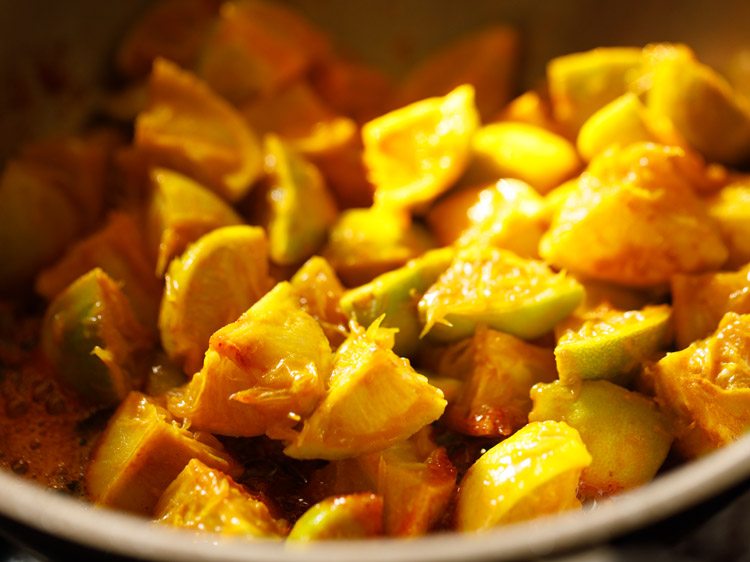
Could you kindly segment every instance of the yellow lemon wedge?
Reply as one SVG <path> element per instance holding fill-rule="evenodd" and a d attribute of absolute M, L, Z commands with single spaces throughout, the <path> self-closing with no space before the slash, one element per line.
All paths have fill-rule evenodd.
<path fill-rule="evenodd" d="M 564 422 L 545 421 L 530 423 L 510 437 L 487 451 L 471 466 L 461 481 L 456 510 L 457 528 L 462 531 L 478 531 L 542 515 L 580 507 L 580 503 L 576 496 L 581 471 L 591 463 L 591 458 L 578 432 Z"/>
<path fill-rule="evenodd" d="M 241 225 L 219 228 L 203 236 L 180 257 L 171 262 L 166 277 L 166 285 L 159 316 L 159 328 L 163 347 L 172 360 L 182 365 L 187 374 L 191 375 L 200 370 L 210 337 L 215 331 L 235 320 L 271 288 L 271 280 L 268 274 L 267 249 L 266 238 L 262 228 Z"/>
<path fill-rule="evenodd" d="M 453 185 L 463 172 L 468 162 L 472 137 L 478 126 L 479 118 L 474 103 L 474 88 L 464 84 L 442 97 L 425 99 L 388 113 L 365 124 L 362 129 L 364 148 L 364 161 L 369 173 L 369 178 L 375 186 L 375 204 L 379 205 L 409 209 L 421 207 L 430 202 Z"/>

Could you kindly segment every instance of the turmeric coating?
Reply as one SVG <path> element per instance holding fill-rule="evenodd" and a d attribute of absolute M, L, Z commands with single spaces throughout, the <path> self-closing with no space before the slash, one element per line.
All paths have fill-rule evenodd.
<path fill-rule="evenodd" d="M 647 484 L 670 466 L 730 444 L 750 430 L 750 182 L 739 170 L 750 162 L 750 101 L 684 45 L 606 48 L 558 57 L 549 63 L 543 87 L 522 94 L 514 80 L 523 43 L 515 30 L 496 24 L 445 46 L 399 80 L 341 51 L 323 30 L 283 4 L 262 0 L 161 0 L 136 23 L 114 55 L 122 89 L 108 94 L 92 129 L 23 146 L 0 176 L 0 466 L 57 490 L 192 532 L 291 542 L 416 536 L 445 531 L 476 532 L 565 511 Z"/>

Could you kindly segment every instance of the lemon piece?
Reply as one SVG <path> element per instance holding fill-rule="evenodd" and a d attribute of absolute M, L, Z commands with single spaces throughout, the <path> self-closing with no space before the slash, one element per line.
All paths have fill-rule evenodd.
<path fill-rule="evenodd" d="M 471 185 L 492 182 L 502 178 L 512 178 L 519 179 L 531 185 L 541 193 L 545 193 L 575 175 L 581 167 L 581 162 L 575 147 L 569 140 L 540 127 L 526 123 L 514 122 L 502 122 L 487 125 L 478 129 L 472 140 L 471 161 L 461 181 L 462 184 Z"/>
<path fill-rule="evenodd" d="M 750 314 L 737 314 L 729 311 L 723 317 L 716 331 L 706 339 L 697 341 L 685 349 L 668 354 L 652 367 L 648 376 L 653 382 L 658 401 L 673 418 L 676 435 L 676 448 L 684 456 L 690 458 L 706 454 L 730 443 L 741 437 L 750 427 Z"/>
<path fill-rule="evenodd" d="M 194 242 L 203 235 L 219 227 L 243 224 L 243 220 L 229 205 L 212 192 L 186 176 L 164 168 L 153 168 L 149 175 L 152 189 L 147 206 L 147 238 L 157 257 L 156 275 L 163 275 L 170 261 L 185 250 L 189 244 Z"/>
<path fill-rule="evenodd" d="M 593 50 L 561 56 L 549 61 L 547 69 L 548 88 L 555 118 L 567 129 L 570 134 L 575 135 L 587 119 L 603 106 L 625 93 L 636 78 L 642 64 L 642 51 L 638 48 L 598 48 Z"/>
<path fill-rule="evenodd" d="M 554 353 L 560 380 L 567 385 L 583 379 L 607 379 L 614 382 L 623 382 L 645 361 L 660 351 L 668 348 L 671 341 L 671 308 L 667 305 L 652 305 L 639 310 L 622 311 L 603 305 L 592 310 L 571 316 L 556 327 L 557 343 Z"/>
<path fill-rule="evenodd" d="M 308 509 L 297 521 L 288 536 L 289 541 L 302 541 L 356 539 L 372 538 L 383 534 L 383 498 L 371 493 L 360 493 L 327 498 Z"/>
<path fill-rule="evenodd" d="M 137 392 L 131 392 L 112 416 L 94 451 L 86 473 L 86 489 L 90 498 L 97 504 L 151 516 L 161 495 L 192 459 L 198 459 L 208 466 L 236 477 L 242 473 L 242 468 L 230 458 L 218 440 L 207 434 L 198 434 L 184 428 L 154 399 Z"/>
<path fill-rule="evenodd" d="M 750 313 L 750 264 L 739 270 L 731 272 L 715 272 L 696 275 L 675 275 L 671 281 L 672 300 L 673 304 L 675 333 L 678 348 L 685 348 L 695 341 L 707 337 L 716 329 L 725 313 L 730 312 L 741 314 Z"/>
<path fill-rule="evenodd" d="M 646 105 L 652 113 L 668 121 L 687 143 L 711 161 L 732 165 L 746 163 L 750 157 L 750 100 L 734 91 L 726 80 L 709 67 L 699 63 L 688 49 L 657 45 L 646 51 L 649 63 L 646 70 L 649 86 L 646 96 Z"/>
<path fill-rule="evenodd" d="M 326 239 L 328 228 L 334 223 L 337 213 L 336 204 L 326 187 L 324 180 L 317 168 L 292 150 L 276 135 L 267 135 L 265 143 L 266 150 L 265 167 L 270 187 L 267 198 L 270 208 L 270 215 L 268 227 L 269 255 L 273 262 L 282 265 L 297 264 L 310 257 L 322 246 Z"/>
<path fill-rule="evenodd" d="M 416 352 L 419 342 L 419 335 L 421 328 L 417 307 L 417 303 L 422 294 L 435 282 L 438 277 L 449 265 L 453 257 L 453 250 L 448 247 L 429 251 L 398 269 L 383 274 L 366 284 L 350 290 L 343 295 L 340 301 L 341 308 L 354 320 L 363 325 L 370 325 L 383 314 L 382 327 L 396 328 L 394 351 L 399 356 L 411 356 Z"/>
<path fill-rule="evenodd" d="M 642 485 L 652 480 L 663 463 L 669 451 L 673 437 L 669 420 L 658 408 L 655 402 L 647 397 L 603 380 L 599 381 L 584 381 L 578 386 L 570 387 L 559 381 L 534 386 L 530 395 L 535 405 L 529 415 L 529 422 L 549 420 L 565 422 L 577 430 L 592 459 L 591 464 L 582 471 L 580 493 L 585 497 L 594 499 L 603 495 L 610 495 Z"/>
<path fill-rule="evenodd" d="M 167 272 L 165 290 L 159 317 L 159 327 L 163 348 L 171 359 L 182 366 L 188 376 L 200 370 L 210 337 L 218 329 L 235 320 L 270 289 L 272 283 L 268 274 L 267 243 L 262 228 L 242 225 L 223 227 L 212 231 L 202 237 L 180 257 L 172 261 Z"/>
<path fill-rule="evenodd" d="M 201 371 L 194 376 L 188 385 L 168 394 L 168 408 L 173 414 L 188 421 L 192 427 L 221 435 L 240 436 L 253 436 L 265 434 L 272 438 L 285 439 L 290 437 L 290 429 L 312 413 L 325 393 L 325 387 L 331 368 L 332 355 L 328 341 L 317 321 L 301 308 L 299 297 L 289 283 L 283 282 L 277 285 L 234 322 L 223 327 L 211 336 Z"/>
<path fill-rule="evenodd" d="M 522 257 L 534 258 L 538 256 L 538 243 L 547 227 L 544 215 L 543 199 L 532 187 L 522 181 L 510 179 L 502 179 L 481 191 L 474 205 L 467 210 L 468 224 L 456 242 L 456 246 L 488 245 L 510 250 Z"/>
<path fill-rule="evenodd" d="M 446 449 L 435 444 L 430 427 L 426 427 L 407 440 L 398 443 L 379 453 L 373 453 L 361 460 L 364 466 L 371 462 L 377 469 L 377 492 L 382 495 L 384 502 L 385 531 L 388 536 L 400 536 L 411 537 L 424 535 L 438 524 L 454 495 L 456 487 L 456 469 L 448 456 Z"/>
<path fill-rule="evenodd" d="M 706 271 L 720 267 L 726 259 L 728 252 L 714 223 L 707 214 L 704 203 L 695 193 L 698 185 L 707 180 L 707 170 L 682 148 L 639 142 L 619 150 L 608 151 L 595 158 L 559 207 L 548 230 L 541 239 L 539 252 L 548 263 L 584 277 L 635 287 L 646 287 L 668 282 L 674 274 Z"/>
<path fill-rule="evenodd" d="M 738 268 L 750 262 L 750 180 L 743 178 L 724 187 L 717 193 L 707 198 L 708 213 L 718 226 L 729 251 L 729 255 L 725 268 Z"/>
<path fill-rule="evenodd" d="M 459 380 L 461 384 L 456 396 L 450 400 L 443 420 L 451 429 L 467 435 L 494 437 L 510 435 L 525 425 L 532 405 L 528 394 L 534 384 L 553 381 L 556 377 L 555 360 L 551 350 L 529 344 L 513 336 L 479 326 L 472 338 L 456 343 L 445 350 L 436 368 L 437 374 Z"/>
<path fill-rule="evenodd" d="M 409 215 L 401 210 L 373 207 L 365 209 L 350 209 L 340 214 L 329 233 L 329 240 L 321 255 L 327 259 L 346 286 L 355 286 L 363 284 L 383 273 L 401 266 L 411 259 L 418 257 L 433 246 L 429 233 L 420 225 L 412 221 Z"/>
<path fill-rule="evenodd" d="M 472 135 L 478 127 L 479 119 L 474 103 L 474 88 L 464 84 L 443 97 L 425 99 L 383 115 L 365 124 L 362 129 L 364 148 L 364 161 L 369 173 L 369 178 L 375 186 L 375 205 L 406 209 L 419 208 L 430 202 L 450 187 L 462 174 L 468 162 Z"/>
<path fill-rule="evenodd" d="M 471 466 L 461 481 L 456 510 L 456 524 L 459 531 L 478 531 L 547 514 L 580 507 L 576 494 L 581 471 L 591 463 L 591 458 L 578 432 L 564 422 L 544 421 L 530 423 L 510 437 L 488 450 Z"/>
<path fill-rule="evenodd" d="M 424 328 L 422 333 L 441 341 L 454 341 L 470 336 L 478 324 L 485 324 L 494 329 L 525 339 L 532 339 L 543 335 L 574 310 L 583 299 L 584 291 L 578 282 L 562 273 L 555 273 L 543 262 L 524 259 L 508 251 L 490 247 L 472 246 L 458 252 L 451 265 L 423 295 L 418 305 Z"/>
<path fill-rule="evenodd" d="M 110 406 L 118 404 L 132 390 L 138 387 L 142 381 L 136 368 L 136 355 L 150 347 L 152 342 L 148 332 L 137 323 L 129 302 L 116 282 L 97 268 L 79 278 L 55 298 L 47 309 L 41 333 L 42 349 L 55 368 L 62 381 L 87 403 L 99 406 Z"/>
<path fill-rule="evenodd" d="M 191 460 L 164 492 L 161 496 L 155 508 L 154 519 L 159 523 L 203 532 L 264 538 L 280 538 L 288 533 L 288 524 L 283 520 L 274 519 L 267 505 L 258 497 L 254 497 L 240 486 L 229 476 L 214 468 L 208 466 L 196 458 Z"/>
<path fill-rule="evenodd" d="M 658 140 L 648 127 L 645 107 L 635 93 L 628 92 L 612 101 L 595 112 L 582 126 L 577 136 L 577 148 L 584 160 L 589 161 L 597 155 L 612 146 L 624 146 L 637 142 L 646 142 Z"/>
<path fill-rule="evenodd" d="M 248 193 L 262 172 L 262 160 L 260 144 L 254 132 L 246 125 L 237 111 L 213 92 L 207 85 L 192 74 L 163 59 L 156 59 L 149 81 L 149 104 L 136 118 L 134 142 L 136 149 L 143 153 L 151 164 L 165 166 L 181 172 L 212 189 L 228 201 L 237 201 Z"/>
<path fill-rule="evenodd" d="M 446 403 L 440 391 L 429 384 L 427 378 L 417 373 L 408 362 L 392 353 L 393 337 L 391 330 L 380 327 L 377 322 L 366 329 L 353 324 L 350 336 L 336 351 L 327 394 L 315 411 L 305 421 L 301 431 L 285 449 L 286 455 L 299 459 L 318 458 L 330 460 L 351 457 L 383 449 L 410 436 L 426 425 L 438 419 L 444 411 Z"/>
<path fill-rule="evenodd" d="M 348 319 L 343 309 L 340 305 L 340 301 L 344 294 L 344 288 L 329 263 L 323 258 L 319 256 L 313 256 L 300 267 L 290 280 L 292 286 L 299 297 L 302 308 L 317 320 L 334 348 L 344 341 L 348 333 L 347 329 Z"/>
<path fill-rule="evenodd" d="M 156 332 L 156 322 L 162 290 L 160 281 L 154 274 L 154 263 L 149 259 L 145 241 L 142 236 L 140 225 L 135 215 L 122 211 L 113 211 L 100 229 L 70 246 L 62 257 L 50 267 L 44 270 L 36 278 L 35 289 L 39 294 L 49 299 L 53 298 L 76 279 L 98 266 L 115 281 L 122 284 L 123 291 L 130 301 L 137 318 L 145 328 Z"/>

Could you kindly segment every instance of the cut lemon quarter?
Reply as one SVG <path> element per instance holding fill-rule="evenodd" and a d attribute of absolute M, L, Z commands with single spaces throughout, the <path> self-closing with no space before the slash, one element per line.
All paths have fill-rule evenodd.
<path fill-rule="evenodd" d="M 525 339 L 532 339 L 543 335 L 571 313 L 583 299 L 584 290 L 578 282 L 562 273 L 555 273 L 543 262 L 524 259 L 509 251 L 485 246 L 473 246 L 460 251 L 449 267 L 426 292 L 419 302 L 418 307 L 424 326 L 423 335 L 427 334 L 440 341 L 456 341 L 471 335 L 478 324 L 485 324 L 494 329 Z"/>
<path fill-rule="evenodd" d="M 617 382 L 630 373 L 643 361 L 668 346 L 671 340 L 671 308 L 667 305 L 647 306 L 640 310 L 624 311 L 613 309 L 606 305 L 600 306 L 581 315 L 572 316 L 557 328 L 559 336 L 555 352 L 558 373 L 561 381 L 569 383 L 582 379 L 607 379 Z"/>
<path fill-rule="evenodd" d="M 200 370 L 210 337 L 215 331 L 235 320 L 270 289 L 271 281 L 268 272 L 267 247 L 265 234 L 261 228 L 249 226 L 230 226 L 217 229 L 202 237 L 179 258 L 172 261 L 167 273 L 165 290 L 159 317 L 159 327 L 163 346 L 170 358 L 183 366 L 186 373 L 191 375 Z"/>
<path fill-rule="evenodd" d="M 564 422 L 546 421 L 530 423 L 510 437 L 490 449 L 475 462 L 467 472 L 461 483 L 456 512 L 457 528 L 462 531 L 476 531 L 578 507 L 580 503 L 576 496 L 581 471 L 591 463 L 591 458 L 578 432 Z"/>
<path fill-rule="evenodd" d="M 364 159 L 370 179 L 375 186 L 375 204 L 402 208 L 417 208 L 426 204 L 448 189 L 462 174 L 468 162 L 472 137 L 479 124 L 479 118 L 474 102 L 474 88 L 464 84 L 442 97 L 428 98 L 398 109 L 373 120 L 363 126 Z"/>

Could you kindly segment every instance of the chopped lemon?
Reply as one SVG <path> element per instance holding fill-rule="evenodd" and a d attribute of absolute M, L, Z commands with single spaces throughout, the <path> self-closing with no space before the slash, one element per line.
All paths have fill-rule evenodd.
<path fill-rule="evenodd" d="M 532 345 L 513 336 L 479 326 L 472 338 L 457 343 L 445 350 L 437 368 L 437 374 L 460 380 L 461 384 L 455 398 L 450 401 L 443 420 L 450 428 L 464 434 L 479 436 L 508 436 L 525 425 L 532 405 L 528 393 L 535 383 L 554 381 L 556 377 L 554 354 L 548 349 Z"/>
<path fill-rule="evenodd" d="M 280 538 L 288 533 L 288 524 L 283 520 L 278 520 L 273 517 L 267 505 L 258 497 L 254 497 L 239 485 L 229 476 L 195 458 L 191 460 L 164 492 L 155 507 L 154 519 L 159 523 L 203 532 L 264 538 Z"/>
<path fill-rule="evenodd" d="M 229 205 L 216 195 L 193 180 L 176 172 L 163 168 L 154 168 L 150 173 L 150 180 L 152 188 L 147 210 L 147 232 L 150 245 L 154 248 L 157 259 L 156 271 L 158 275 L 163 275 L 170 261 L 185 250 L 189 244 L 195 242 L 203 235 L 218 227 L 242 224 L 243 220 Z"/>
<path fill-rule="evenodd" d="M 35 172 L 34 168 L 21 162 L 11 161 L 6 166 L 0 179 L 0 262 L 4 265 L 0 271 L 0 289 L 7 290 L 28 282 L 40 269 L 59 257 L 80 232 L 81 227 L 75 206 L 64 194 L 55 189 Z"/>
<path fill-rule="evenodd" d="M 567 129 L 570 134 L 575 135 L 586 120 L 602 107 L 628 91 L 632 81 L 636 79 L 642 63 L 642 51 L 638 48 L 599 48 L 589 51 L 560 56 L 550 61 L 547 67 L 548 87 L 555 118 Z"/>
<path fill-rule="evenodd" d="M 564 422 L 545 421 L 530 423 L 510 437 L 488 450 L 470 467 L 461 482 L 456 509 L 456 527 L 462 531 L 478 531 L 542 515 L 580 507 L 580 503 L 576 496 L 581 471 L 591 463 L 591 458 L 578 432 Z"/>
<path fill-rule="evenodd" d="M 427 378 L 417 373 L 408 362 L 392 353 L 393 335 L 391 330 L 379 326 L 377 322 L 366 329 L 353 324 L 351 336 L 336 351 L 327 394 L 315 411 L 305 421 L 301 430 L 284 452 L 294 458 L 319 458 L 331 460 L 351 457 L 383 449 L 408 437 L 440 417 L 446 404 L 440 391 L 429 384 Z"/>
<path fill-rule="evenodd" d="M 649 129 L 645 106 L 635 93 L 628 92 L 602 107 L 591 116 L 582 126 L 577 137 L 577 148 L 582 157 L 588 162 L 597 155 L 612 146 L 624 146 L 637 142 L 658 141 L 656 135 Z"/>
<path fill-rule="evenodd" d="M 420 225 L 412 221 L 409 215 L 401 210 L 373 207 L 365 209 L 350 209 L 341 213 L 329 232 L 329 240 L 322 254 L 334 268 L 341 279 L 347 286 L 354 286 L 363 284 L 383 273 L 401 266 L 431 248 L 433 244 L 428 232 Z"/>
<path fill-rule="evenodd" d="M 642 485 L 653 479 L 668 454 L 673 437 L 669 420 L 658 408 L 653 400 L 639 393 L 627 390 L 607 381 L 583 381 L 579 386 L 569 387 L 558 381 L 551 384 L 538 384 L 530 391 L 534 406 L 529 416 L 529 421 L 555 420 L 565 422 L 578 431 L 592 459 L 591 464 L 582 471 L 580 494 L 590 499 L 613 494 Z"/>
<path fill-rule="evenodd" d="M 574 310 L 583 299 L 584 291 L 579 283 L 562 273 L 555 273 L 543 262 L 524 259 L 508 251 L 484 246 L 472 246 L 458 252 L 451 265 L 425 293 L 419 302 L 419 311 L 424 324 L 423 333 L 442 341 L 454 341 L 470 336 L 478 324 L 485 324 L 492 328 L 526 339 L 533 339 L 546 333 Z"/>
<path fill-rule="evenodd" d="M 383 498 L 371 493 L 359 493 L 328 498 L 312 506 L 297 520 L 288 537 L 289 541 L 299 541 L 355 539 L 360 539 L 376 537 L 383 533 Z"/>
<path fill-rule="evenodd" d="M 192 459 L 198 459 L 208 466 L 237 477 L 242 471 L 213 436 L 189 431 L 176 422 L 157 400 L 136 392 L 131 392 L 110 419 L 95 449 L 86 473 L 86 489 L 90 498 L 97 504 L 151 516 L 161 495 Z"/>
<path fill-rule="evenodd" d="M 446 246 L 453 244 L 470 224 L 468 212 L 479 200 L 479 194 L 488 187 L 484 185 L 479 185 L 452 190 L 433 204 L 430 208 L 425 218 L 428 225 L 437 242 L 441 245 Z"/>
<path fill-rule="evenodd" d="M 750 314 L 739 315 L 729 311 L 724 316 L 716 331 L 706 339 L 695 342 L 685 349 L 668 354 L 653 366 L 649 374 L 655 387 L 657 400 L 673 418 L 676 435 L 676 449 L 688 458 L 705 454 L 734 441 L 743 435 L 750 427 Z"/>
<path fill-rule="evenodd" d="M 707 199 L 709 216 L 716 222 L 729 252 L 729 256 L 725 266 L 729 268 L 738 268 L 750 262 L 750 178 L 743 178 L 728 185 Z"/>
<path fill-rule="evenodd" d="M 586 277 L 637 287 L 644 287 L 668 282 L 673 274 L 705 271 L 720 267 L 727 258 L 728 253 L 717 228 L 707 214 L 704 203 L 696 194 L 697 185 L 706 180 L 707 171 L 681 148 L 639 142 L 620 150 L 606 152 L 595 158 L 557 210 L 550 227 L 540 242 L 540 254 L 549 263 Z"/>
<path fill-rule="evenodd" d="M 135 125 L 135 147 L 146 155 L 151 163 L 175 169 L 210 187 L 227 200 L 235 201 L 247 194 L 262 171 L 262 160 L 260 143 L 236 110 L 210 90 L 208 86 L 192 74 L 163 59 L 156 59 L 149 82 L 149 103 L 146 109 L 138 115 Z"/>
<path fill-rule="evenodd" d="M 420 297 L 449 265 L 453 257 L 453 250 L 449 248 L 442 248 L 427 252 L 398 269 L 383 274 L 366 284 L 350 290 L 343 295 L 340 302 L 342 309 L 361 325 L 369 325 L 383 315 L 382 326 L 396 329 L 394 352 L 401 356 L 412 356 L 417 350 L 419 343 L 419 335 L 421 328 L 417 306 Z"/>
<path fill-rule="evenodd" d="M 431 436 L 430 427 L 423 429 L 409 439 L 396 444 L 379 453 L 373 453 L 364 462 L 373 461 L 372 457 L 377 457 L 377 491 L 383 496 L 384 508 L 385 531 L 388 536 L 404 536 L 411 537 L 424 535 L 435 527 L 454 496 L 456 485 L 456 470 L 445 449 L 436 445 Z"/>
<path fill-rule="evenodd" d="M 487 125 L 478 129 L 472 141 L 471 161 L 462 179 L 462 184 L 471 185 L 496 181 L 503 178 L 516 178 L 528 183 L 541 193 L 548 192 L 576 174 L 582 165 L 574 145 L 563 137 L 535 125 L 517 122 L 501 122 Z"/>
<path fill-rule="evenodd" d="M 105 407 L 116 405 L 143 382 L 136 365 L 136 355 L 149 348 L 152 342 L 148 332 L 136 321 L 129 302 L 118 285 L 100 269 L 96 268 L 75 281 L 55 298 L 47 309 L 42 330 L 42 349 L 55 368 L 62 381 L 87 403 Z"/>
<path fill-rule="evenodd" d="M 459 246 L 488 245 L 510 250 L 522 257 L 534 258 L 538 256 L 538 244 L 546 228 L 544 213 L 543 199 L 532 187 L 522 181 L 510 179 L 498 181 L 480 192 L 476 202 L 467 212 L 468 224 L 455 243 Z"/>
<path fill-rule="evenodd" d="M 335 221 L 337 213 L 336 204 L 326 187 L 323 177 L 317 168 L 294 151 L 275 135 L 268 135 L 265 142 L 266 146 L 265 166 L 270 186 L 267 198 L 270 212 L 268 228 L 269 248 L 269 256 L 276 263 L 282 265 L 297 264 L 312 256 L 326 241 L 328 229 Z"/>
<path fill-rule="evenodd" d="M 668 349 L 671 339 L 671 308 L 667 305 L 652 305 L 639 310 L 623 311 L 603 305 L 592 310 L 571 316 L 556 327 L 557 341 L 555 356 L 559 377 L 562 382 L 570 384 L 583 379 L 607 379 L 614 382 L 625 381 L 627 376 L 660 351 Z"/>
<path fill-rule="evenodd" d="M 175 416 L 186 419 L 192 427 L 218 434 L 236 436 L 253 436 L 265 434 L 278 439 L 289 437 L 291 429 L 313 412 L 325 393 L 325 385 L 330 373 L 332 357 L 329 343 L 318 322 L 302 309 L 298 296 L 289 282 L 282 282 L 277 285 L 234 322 L 223 327 L 211 336 L 201 371 L 195 375 L 187 386 L 170 393 L 167 406 Z"/>
<path fill-rule="evenodd" d="M 329 39 L 311 23 L 299 14 L 281 4 L 260 0 L 239 0 L 241 1 L 220 3 L 219 15 L 200 55 L 198 63 L 198 73 L 214 90 L 234 104 L 238 104 L 258 96 L 272 96 L 288 84 L 302 77 L 317 62 L 327 57 L 330 47 Z"/>
<path fill-rule="evenodd" d="M 745 163 L 750 159 L 750 100 L 732 90 L 731 86 L 716 72 L 697 61 L 689 50 L 684 48 L 657 45 L 646 51 L 649 63 L 646 69 L 649 86 L 646 95 L 646 104 L 651 112 L 665 119 L 687 143 L 710 160 L 733 165 Z"/>
<path fill-rule="evenodd" d="M 671 286 L 674 316 L 675 334 L 678 348 L 685 348 L 695 341 L 707 337 L 716 329 L 725 313 L 732 312 L 743 314 L 750 313 L 750 263 L 739 271 L 725 272 L 714 272 L 695 275 L 675 275 L 671 281 Z"/>
<path fill-rule="evenodd" d="M 318 321 L 333 347 L 337 347 L 346 338 L 348 321 L 346 314 L 340 305 L 340 301 L 344 293 L 344 288 L 329 263 L 323 258 L 319 256 L 314 256 L 303 264 L 291 278 L 290 282 L 299 298 L 302 308 Z"/>
<path fill-rule="evenodd" d="M 272 282 L 268 274 L 267 245 L 264 231 L 258 227 L 240 225 L 218 228 L 204 235 L 181 256 L 172 261 L 167 272 L 165 288 L 159 316 L 159 327 L 163 348 L 171 359 L 181 365 L 189 376 L 200 370 L 210 337 L 215 331 L 235 320 L 271 288 Z"/>
<path fill-rule="evenodd" d="M 374 119 L 363 126 L 364 160 L 369 172 L 370 179 L 375 186 L 375 205 L 406 209 L 419 208 L 430 202 L 453 185 L 463 172 L 468 162 L 472 137 L 480 122 L 474 103 L 474 89 L 464 84 L 443 97 L 422 100 Z"/>

